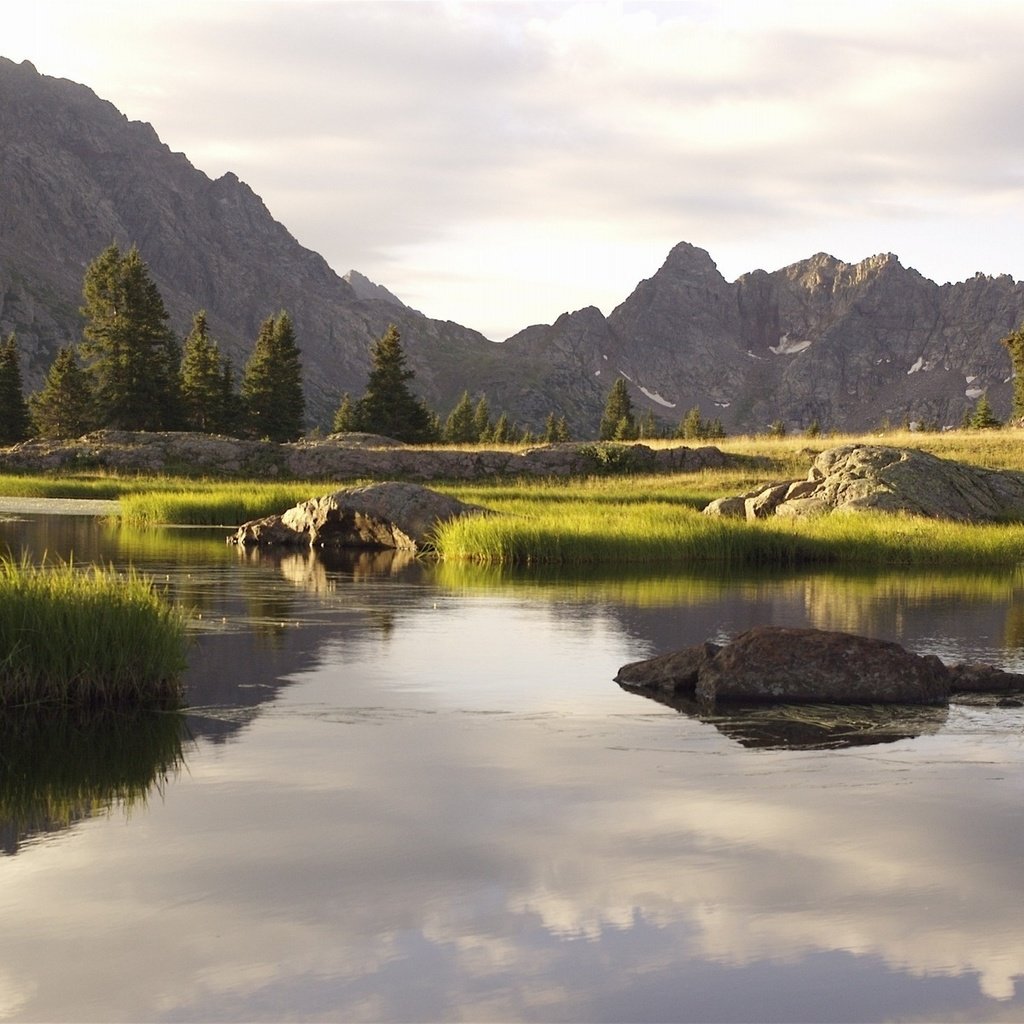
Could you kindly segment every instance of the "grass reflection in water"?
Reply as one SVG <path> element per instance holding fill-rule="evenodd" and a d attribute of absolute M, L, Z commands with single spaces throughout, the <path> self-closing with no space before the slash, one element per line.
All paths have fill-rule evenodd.
<path fill-rule="evenodd" d="M 0 849 L 11 855 L 29 837 L 70 827 L 77 821 L 121 807 L 127 812 L 145 803 L 151 791 L 161 792 L 168 781 L 177 776 L 184 764 L 184 716 L 177 712 L 144 711 L 77 714 L 55 711 L 11 711 L 0 716 Z"/>

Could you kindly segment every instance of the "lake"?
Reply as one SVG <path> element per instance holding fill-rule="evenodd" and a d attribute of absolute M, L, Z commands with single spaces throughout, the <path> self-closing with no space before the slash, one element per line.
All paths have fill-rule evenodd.
<path fill-rule="evenodd" d="M 224 544 L 225 530 L 116 530 L 95 517 L 24 512 L 0 520 L 0 551 L 140 567 L 194 611 L 186 713 L 71 725 L 9 725 L 0 738 L 0 1019 L 35 1021 L 869 1021 L 1024 1020 L 1024 709 L 987 702 L 905 713 L 688 715 L 620 689 L 612 680 L 621 664 L 762 624 L 840 628 L 893 640 L 948 661 L 981 659 L 1024 672 L 1024 574 L 736 574 L 667 572 L 526 573 L 440 565 L 393 555 L 334 557 L 248 555 Z"/>

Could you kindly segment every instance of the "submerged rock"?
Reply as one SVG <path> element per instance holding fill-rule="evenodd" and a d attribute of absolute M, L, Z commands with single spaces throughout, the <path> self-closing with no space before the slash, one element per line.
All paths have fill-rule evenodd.
<path fill-rule="evenodd" d="M 965 664 L 948 667 L 935 656 L 919 656 L 891 642 L 835 631 L 763 626 L 750 629 L 725 646 L 705 643 L 621 667 L 615 679 L 624 688 L 666 702 L 691 699 L 707 706 L 717 702 L 941 705 L 957 692 L 1024 693 L 1024 675 L 1006 672 L 993 666 Z"/>
<path fill-rule="evenodd" d="M 384 548 L 417 551 L 429 546 L 434 531 L 440 523 L 465 515 L 487 514 L 488 510 L 468 504 L 416 484 L 397 482 L 385 482 L 341 490 L 304 502 L 279 515 L 274 515 L 243 524 L 228 541 L 243 546 L 329 548 L 345 547 Z"/>
<path fill-rule="evenodd" d="M 771 516 L 806 517 L 838 511 L 876 510 L 907 513 L 962 522 L 1008 522 L 1024 520 L 1024 473 L 990 470 L 944 459 L 920 450 L 854 443 L 823 451 L 815 459 L 806 479 L 771 482 L 735 498 L 717 499 L 703 510 L 708 515 L 737 517 L 752 520 Z"/>

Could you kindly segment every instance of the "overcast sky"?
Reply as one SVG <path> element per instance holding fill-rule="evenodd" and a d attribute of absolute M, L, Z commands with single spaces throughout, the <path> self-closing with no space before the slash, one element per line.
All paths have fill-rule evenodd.
<path fill-rule="evenodd" d="M 339 274 L 356 268 L 432 317 L 457 321 L 499 340 L 523 327 L 593 303 L 607 313 L 658 268 L 674 243 L 685 240 L 708 250 L 729 281 L 756 267 L 773 270 L 823 250 L 849 263 L 886 251 L 940 283 L 982 272 L 1024 278 L 1024 4 L 1020 0 L 805 2 L 466 3 L 192 0 L 20 0 L 24 13 L 4 7 L 0 55 L 33 62 L 40 72 L 85 83 L 131 118 L 151 122 L 164 141 L 213 178 L 234 170 L 303 244 L 321 253 Z"/>

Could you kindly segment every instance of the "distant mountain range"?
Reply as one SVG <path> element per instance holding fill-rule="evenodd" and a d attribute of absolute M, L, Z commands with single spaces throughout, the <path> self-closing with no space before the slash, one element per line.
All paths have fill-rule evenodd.
<path fill-rule="evenodd" d="M 549 412 L 565 415 L 575 437 L 593 436 L 613 380 L 620 375 L 629 381 L 635 407 L 673 426 L 694 406 L 732 431 L 760 431 L 780 419 L 794 432 L 815 421 L 827 429 L 865 429 L 906 420 L 955 425 L 984 391 L 998 416 L 1009 412 L 1011 367 L 999 340 L 1024 321 L 1024 285 L 1005 275 L 939 286 L 885 254 L 851 266 L 823 253 L 771 273 L 759 269 L 727 283 L 706 251 L 683 242 L 671 250 L 662 268 L 606 316 L 593 306 L 561 316 L 554 324 L 529 327 L 499 345 L 468 327 L 426 317 L 356 271 L 340 276 L 278 223 L 252 189 L 230 173 L 214 181 L 164 145 L 150 125 L 131 121 L 83 85 L 39 74 L 31 64 L 0 59 L 0 334 L 18 332 L 27 390 L 38 388 L 59 346 L 80 339 L 81 284 L 86 265 L 108 244 L 137 244 L 183 337 L 196 310 L 206 308 L 211 330 L 241 370 L 264 317 L 286 308 L 294 320 L 303 358 L 307 403 L 313 424 L 327 425 L 343 391 L 358 395 L 365 385 L 369 345 L 393 322 L 399 326 L 420 395 L 443 416 L 463 393 L 486 394 L 493 412 L 507 411 L 522 427 L 541 428 Z"/>

